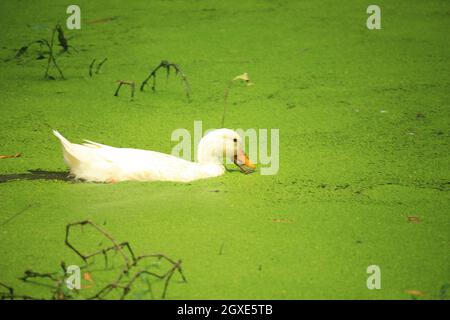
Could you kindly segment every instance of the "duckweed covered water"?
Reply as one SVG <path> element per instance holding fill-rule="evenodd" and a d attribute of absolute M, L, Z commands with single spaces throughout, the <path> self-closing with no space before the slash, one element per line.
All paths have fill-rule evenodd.
<path fill-rule="evenodd" d="M 43 80 L 46 60 L 30 60 L 20 65 L 13 60 L 0 62 L 0 154 L 24 153 L 21 158 L 0 159 L 0 175 L 25 174 L 29 169 L 60 173 L 66 171 L 58 141 L 50 134 L 53 127 L 75 143 L 84 138 L 115 146 L 142 148 L 170 153 L 174 144 L 170 134 L 177 128 L 193 129 L 194 120 L 202 120 L 204 129 L 217 127 L 221 122 L 224 92 L 229 80 L 246 71 L 256 85 L 231 89 L 225 126 L 232 128 L 280 129 L 280 169 L 277 175 L 243 174 L 233 170 L 222 177 L 190 183 L 126 183 L 110 184 L 75 183 L 59 179 L 7 180 L 0 184 L 0 281 L 14 286 L 21 293 L 44 295 L 43 287 L 26 285 L 17 279 L 24 270 L 56 271 L 61 260 L 74 265 L 82 262 L 64 244 L 65 227 L 68 222 L 89 219 L 103 225 L 118 239 L 131 241 L 136 252 L 162 252 L 182 261 L 189 283 L 172 282 L 168 297 L 174 299 L 300 299 L 309 298 L 410 299 L 415 291 L 423 299 L 446 298 L 440 289 L 450 282 L 449 163 L 449 5 L 443 1 L 377 1 L 382 10 L 382 30 L 367 30 L 366 2 L 356 1 L 210 1 L 206 2 L 166 1 L 78 1 L 82 17 L 81 30 L 65 30 L 70 43 L 78 51 L 57 58 L 67 80 Z M 65 22 L 67 2 L 43 1 L 35 2 L 7 1 L 0 2 L 0 57 L 9 60 L 23 44 L 48 36 L 55 22 Z M 156 94 L 147 89 L 130 100 L 128 87 L 122 88 L 119 97 L 113 96 L 117 80 L 133 80 L 140 83 L 163 58 L 178 63 L 190 79 L 192 101 L 187 103 L 181 79 L 159 74 Z M 378 265 L 381 270 L 381 290 L 367 290 L 367 266 Z M 89 77 L 89 63 L 107 58 L 100 73 Z"/>

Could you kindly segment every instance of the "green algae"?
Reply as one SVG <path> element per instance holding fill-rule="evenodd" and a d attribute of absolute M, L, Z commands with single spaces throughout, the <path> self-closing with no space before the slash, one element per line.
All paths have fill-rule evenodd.
<path fill-rule="evenodd" d="M 409 299 L 408 289 L 425 293 L 420 298 L 439 299 L 442 286 L 450 282 L 448 247 L 450 243 L 449 200 L 449 35 L 448 3 L 437 1 L 378 1 L 382 11 L 382 30 L 370 31 L 365 26 L 367 4 L 360 1 L 335 2 L 229 1 L 225 2 L 145 1 L 81 1 L 82 29 L 65 32 L 77 52 L 57 60 L 68 80 L 44 81 L 45 61 L 36 60 L 19 66 L 14 61 L 0 62 L 0 154 L 24 153 L 20 158 L 0 160 L 0 175 L 23 174 L 30 170 L 65 172 L 60 147 L 50 131 L 54 127 L 75 143 L 85 138 L 111 145 L 170 152 L 175 143 L 170 141 L 171 132 L 178 128 L 193 129 L 193 121 L 202 119 L 204 129 L 218 126 L 222 116 L 224 91 L 230 79 L 246 71 L 256 85 L 230 93 L 226 122 L 230 128 L 280 128 L 280 172 L 272 176 L 231 172 L 219 178 L 185 184 L 128 182 L 110 185 L 46 180 L 22 180 L 0 183 L 0 280 L 32 294 L 43 289 L 23 285 L 17 278 L 26 269 L 54 271 L 62 260 L 75 264 L 80 262 L 64 245 L 64 227 L 69 222 L 88 218 L 99 223 L 106 221 L 108 230 L 119 239 L 131 241 L 138 252 L 162 252 L 182 260 L 188 283 L 170 285 L 169 299 L 293 299 L 316 298 Z M 0 57 L 7 59 L 26 42 L 48 36 L 50 28 L 66 18 L 64 2 L 44 1 L 28 3 L 5 1 L 0 4 Z M 181 80 L 159 81 L 157 93 L 139 91 L 131 102 L 128 93 L 113 97 L 117 79 L 141 82 L 162 59 L 178 62 L 189 77 L 192 101 L 186 102 Z M 368 290 L 366 267 L 373 264 L 381 266 L 382 290 Z M 108 57 L 100 73 L 89 78 L 89 63 Z M 419 216 L 420 223 L 409 223 L 407 216 Z"/>

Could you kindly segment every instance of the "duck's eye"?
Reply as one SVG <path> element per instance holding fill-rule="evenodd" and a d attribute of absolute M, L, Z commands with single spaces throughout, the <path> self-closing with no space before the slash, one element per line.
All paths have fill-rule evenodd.
<path fill-rule="evenodd" d="M 237 138 L 234 138 L 233 141 L 236 142 L 237 142 Z"/>

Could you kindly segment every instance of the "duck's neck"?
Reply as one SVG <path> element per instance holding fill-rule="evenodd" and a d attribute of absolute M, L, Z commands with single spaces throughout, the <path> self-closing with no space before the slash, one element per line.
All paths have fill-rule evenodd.
<path fill-rule="evenodd" d="M 205 148 L 205 146 L 200 145 L 198 151 L 198 162 L 201 166 L 203 171 L 209 176 L 217 176 L 221 175 L 225 172 L 225 168 L 223 164 L 223 160 L 219 157 L 215 156 L 215 152 L 209 148 Z"/>
<path fill-rule="evenodd" d="M 221 140 L 214 139 L 214 137 L 208 136 L 204 136 L 200 142 L 198 148 L 197 160 L 201 167 L 203 172 L 208 176 L 212 177 L 221 175 L 225 173 L 225 168 L 222 156 L 223 152 L 223 144 Z"/>
<path fill-rule="evenodd" d="M 201 157 L 199 154 L 198 161 L 198 169 L 199 174 L 203 177 L 216 177 L 224 174 L 225 172 L 225 168 L 223 164 L 210 157 Z"/>
<path fill-rule="evenodd" d="M 221 159 L 218 157 L 214 157 L 207 154 L 200 154 L 199 152 L 198 157 L 198 163 L 204 165 L 216 165 L 223 166 L 222 159 Z"/>
<path fill-rule="evenodd" d="M 223 166 L 223 159 L 219 156 L 222 152 L 219 151 L 222 146 L 207 138 L 203 138 L 200 142 L 198 148 L 197 160 L 199 164 L 206 165 L 218 165 Z"/>

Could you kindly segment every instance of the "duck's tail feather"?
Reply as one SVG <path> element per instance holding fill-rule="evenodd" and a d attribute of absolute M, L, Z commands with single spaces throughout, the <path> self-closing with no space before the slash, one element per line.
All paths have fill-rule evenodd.
<path fill-rule="evenodd" d="M 73 146 L 73 144 L 59 133 L 57 130 L 53 130 L 53 134 L 58 138 L 61 143 L 63 147 L 64 154 L 64 158 L 67 164 L 71 168 L 76 165 L 79 161 L 79 160 L 74 153 Z"/>
<path fill-rule="evenodd" d="M 64 137 L 56 130 L 52 130 L 54 135 L 58 138 L 63 146 L 64 147 L 66 148 L 67 147 L 69 148 L 71 144 L 70 141 L 69 141 Z"/>

